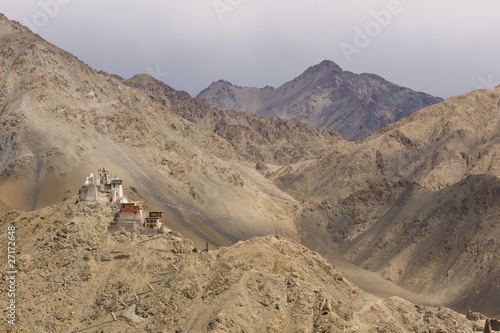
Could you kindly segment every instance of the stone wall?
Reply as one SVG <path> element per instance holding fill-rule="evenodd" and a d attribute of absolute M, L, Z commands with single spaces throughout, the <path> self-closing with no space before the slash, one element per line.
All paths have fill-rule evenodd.
<path fill-rule="evenodd" d="M 82 186 L 79 192 L 80 199 L 81 201 L 92 202 L 97 200 L 97 189 L 96 185 L 85 185 L 83 186 Z"/>
<path fill-rule="evenodd" d="M 485 324 L 484 333 L 489 333 L 496 332 L 500 331 L 500 320 L 494 319 L 487 319 Z"/>
<path fill-rule="evenodd" d="M 108 232 L 115 232 L 119 231 L 123 228 L 126 232 L 132 232 L 135 228 L 139 229 L 143 228 L 143 219 L 142 215 L 138 214 L 119 212 L 115 214 L 114 221 L 110 224 L 108 228 Z"/>

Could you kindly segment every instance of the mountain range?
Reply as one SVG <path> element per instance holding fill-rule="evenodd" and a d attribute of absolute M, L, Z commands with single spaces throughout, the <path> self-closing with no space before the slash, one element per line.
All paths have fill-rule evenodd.
<path fill-rule="evenodd" d="M 497 166 L 500 126 L 500 88 L 474 91 L 421 109 L 357 142 L 346 142 L 337 132 L 318 129 L 295 120 L 262 117 L 249 112 L 230 111 L 211 106 L 203 97 L 194 98 L 144 74 L 125 79 L 92 69 L 72 55 L 52 45 L 23 26 L 0 15 L 0 209 L 2 226 L 15 224 L 21 238 L 20 264 L 26 285 L 34 294 L 23 294 L 23 325 L 31 329 L 40 323 L 41 331 L 76 330 L 110 320 L 111 312 L 118 311 L 136 330 L 161 331 L 162 324 L 172 330 L 232 331 L 235 327 L 282 332 L 290 322 L 310 331 L 334 331 L 342 325 L 350 330 L 407 331 L 414 330 L 472 331 L 474 324 L 445 306 L 461 312 L 478 311 L 490 316 L 500 316 L 498 274 L 500 225 L 497 220 L 500 170 Z M 148 210 L 165 210 L 168 226 L 192 241 L 174 234 L 150 240 L 132 233 L 106 234 L 105 227 L 112 215 L 112 206 L 73 202 L 86 176 L 104 166 L 123 179 L 127 195 Z M 129 303 L 145 284 L 137 283 L 146 269 L 151 282 L 158 273 L 165 279 L 160 296 Z M 50 306 L 48 319 L 24 315 L 52 301 L 85 305 L 79 310 Z M 217 311 L 199 310 L 199 322 L 188 319 L 190 310 L 201 309 L 204 304 L 217 304 Z M 339 70 L 328 61 L 315 69 Z M 207 241 L 212 252 L 198 254 Z M 247 299 L 235 298 L 243 289 Z M 362 293 L 354 284 L 376 295 Z M 55 299 L 48 299 L 45 290 L 49 290 Z M 122 271 L 118 262 L 127 262 Z M 342 287 L 336 281 L 348 281 Z"/>
<path fill-rule="evenodd" d="M 397 123 L 387 126 L 360 144 L 354 145 L 341 140 L 320 143 L 312 141 L 316 147 L 328 147 L 312 155 L 302 153 L 303 160 L 275 160 L 252 158 L 248 160 L 262 164 L 261 170 L 283 190 L 307 206 L 307 213 L 299 215 L 299 232 L 303 243 L 332 258 L 340 258 L 366 269 L 375 271 L 385 278 L 416 292 L 428 291 L 430 298 L 452 304 L 464 311 L 474 304 L 482 303 L 480 310 L 489 314 L 496 307 L 490 295 L 498 290 L 495 276 L 500 273 L 496 267 L 498 245 L 495 240 L 498 236 L 494 221 L 481 216 L 488 210 L 494 217 L 497 173 L 493 173 L 496 155 L 490 151 L 495 144 L 491 140 L 498 129 L 494 128 L 498 100 L 498 96 L 492 91 L 477 91 L 467 95 L 457 97 L 418 112 L 414 115 Z M 238 126 L 238 132 L 261 133 L 258 129 L 240 125 L 246 123 L 241 119 L 260 119 L 245 112 L 226 111 L 205 106 L 197 112 L 173 111 L 186 118 L 212 130 L 223 127 L 216 122 L 222 116 L 224 125 L 232 118 Z M 141 84 L 136 76 L 128 82 L 146 93 L 171 89 L 150 77 L 142 76 Z M 311 142 L 307 134 L 316 132 L 303 124 L 307 131 L 298 133 L 287 128 L 278 131 L 287 135 L 287 142 Z M 463 144 L 467 127 L 469 134 L 481 135 L 480 140 L 472 136 Z M 476 278 L 472 272 L 483 271 L 486 266 L 489 273 Z M 163 92 L 159 101 L 174 101 Z M 327 235 L 324 247 L 317 241 Z M 278 141 L 274 137 L 265 147 Z M 487 124 L 489 129 L 482 129 L 480 124 Z M 402 233 L 406 235 L 403 239 L 395 239 Z M 230 142 L 232 137 L 221 136 Z M 206 103 L 198 97 L 194 101 Z M 288 123 L 278 118 L 273 121 Z M 482 148 L 477 151 L 479 140 Z M 469 110 L 464 115 L 460 110 Z M 469 154 L 480 158 L 472 159 Z M 242 156 L 249 156 L 241 150 Z"/>
<path fill-rule="evenodd" d="M 406 117 L 416 111 L 428 106 L 442 101 L 442 99 L 393 84 L 375 74 L 355 74 L 341 69 L 338 65 L 331 61 L 326 60 L 317 65 L 312 66 L 299 76 L 277 88 L 270 87 L 258 88 L 240 87 L 223 80 L 212 83 L 209 87 L 202 91 L 198 96 L 206 99 L 212 106 L 232 110 L 243 110 L 269 118 L 273 117 L 304 122 L 318 129 L 335 130 L 346 140 L 353 141 L 365 138 L 385 125 Z"/>
<path fill-rule="evenodd" d="M 284 120 L 279 118 L 269 119 L 243 111 L 234 111 L 211 107 L 204 98 L 192 98 L 186 92 L 178 91 L 148 75 L 140 74 L 127 80 L 121 79 L 126 84 L 136 88 L 148 95 L 154 100 L 167 107 L 171 108 L 173 112 L 190 121 L 208 129 L 228 141 L 239 154 L 252 163 L 263 163 L 273 165 L 287 165 L 307 160 L 318 158 L 333 151 L 338 147 L 347 144 L 336 131 L 318 130 L 301 122 Z"/>
<path fill-rule="evenodd" d="M 463 306 L 481 297 L 482 311 L 498 313 L 491 295 L 499 292 L 497 278 L 498 274 L 499 228 L 495 216 L 499 171 L 497 167 L 500 94 L 500 86 L 493 90 L 480 90 L 456 97 L 417 112 L 407 118 L 385 127 L 348 151 L 335 152 L 312 163 L 291 169 L 284 167 L 276 172 L 275 184 L 298 200 L 312 204 L 318 214 L 317 225 L 322 224 L 318 234 L 328 233 L 338 247 L 337 251 L 341 257 L 362 267 L 378 272 L 387 279 L 414 290 L 453 294 L 444 296 Z M 478 271 L 482 277 L 473 278 Z"/>

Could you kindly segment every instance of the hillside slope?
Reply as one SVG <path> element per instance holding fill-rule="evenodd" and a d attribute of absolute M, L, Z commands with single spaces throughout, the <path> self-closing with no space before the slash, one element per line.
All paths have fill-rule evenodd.
<path fill-rule="evenodd" d="M 303 236 L 303 243 L 323 253 L 340 257 L 364 268 L 374 271 L 406 288 L 451 302 L 447 304 L 463 311 L 472 306 L 477 310 L 492 315 L 500 314 L 498 302 L 498 258 L 500 229 L 497 220 L 498 212 L 499 170 L 497 166 L 500 125 L 500 88 L 492 90 L 483 90 L 452 98 L 444 102 L 420 111 L 405 119 L 385 127 L 358 145 L 356 149 L 342 155 L 332 154 L 302 168 L 294 170 L 283 168 L 276 172 L 276 181 L 280 187 L 298 199 L 309 203 L 315 217 L 310 216 L 302 218 L 301 229 L 309 230 L 309 235 Z M 336 247 L 329 245 L 319 248 L 315 238 L 328 233 L 329 239 Z M 320 225 L 314 230 L 310 225 Z"/>
<path fill-rule="evenodd" d="M 283 175 L 278 180 L 279 186 L 302 200 L 322 201 L 328 198 L 332 200 L 345 197 L 357 190 L 364 188 L 367 184 L 386 179 L 393 179 L 415 182 L 428 189 L 438 190 L 456 183 L 470 175 L 483 174 L 500 177 L 500 170 L 496 162 L 500 140 L 498 134 L 500 130 L 500 87 L 493 90 L 479 90 L 464 95 L 451 98 L 446 101 L 422 110 L 396 123 L 388 125 L 349 151 L 347 158 L 338 158 L 336 152 L 324 157 L 315 164 L 306 169 L 292 175 Z"/>
<path fill-rule="evenodd" d="M 304 122 L 318 129 L 336 130 L 344 139 L 352 141 L 365 138 L 385 125 L 406 117 L 418 110 L 441 101 L 442 99 L 393 84 L 374 74 L 356 74 L 343 70 L 333 62 L 325 60 L 319 64 L 309 68 L 301 75 L 277 88 L 267 87 L 261 89 L 236 86 L 224 80 L 213 83 L 198 95 L 204 98 L 213 106 L 225 109 L 243 110 L 266 117 L 279 117 L 286 120 L 294 120 Z"/>
<path fill-rule="evenodd" d="M 148 208 L 166 210 L 168 227 L 180 231 L 201 249 L 208 240 L 211 248 L 263 235 L 278 234 L 297 240 L 334 260 L 338 258 L 350 260 L 430 299 L 430 303 L 453 306 L 461 310 L 480 308 L 489 314 L 500 314 L 496 289 L 498 241 L 497 204 L 499 169 L 496 162 L 499 146 L 499 90 L 478 91 L 451 99 L 420 111 L 405 119 L 387 126 L 360 143 L 346 143 L 333 133 L 318 131 L 300 123 L 265 119 L 245 113 L 227 112 L 210 109 L 202 99 L 195 99 L 150 81 L 149 77 L 135 77 L 134 82 L 157 90 L 153 96 L 123 83 L 121 78 L 97 72 L 69 54 L 48 43 L 25 28 L 0 15 L 0 211 L 39 209 L 64 200 L 69 205 L 88 174 L 102 166 L 122 177 L 128 194 Z M 276 165 L 262 166 L 262 161 Z M 57 246 L 47 239 L 47 246 Z M 180 211 L 172 206 L 188 208 Z"/>
<path fill-rule="evenodd" d="M 398 298 L 380 299 L 365 293 L 340 275 L 324 258 L 293 241 L 275 236 L 256 238 L 214 251 L 200 252 L 187 240 L 176 234 L 153 237 L 132 233 L 107 233 L 106 228 L 112 218 L 112 206 L 98 203 L 75 203 L 68 202 L 28 213 L 10 212 L 1 216 L 0 227 L 4 230 L 10 225 L 16 227 L 16 234 L 21 243 L 17 248 L 18 289 L 17 297 L 17 324 L 11 332 L 73 332 L 77 331 L 132 332 L 378 332 L 472 332 L 484 326 L 484 320 L 470 321 L 464 316 L 444 308 L 431 308 L 415 305 Z M 4 314 L 0 319 L 0 326 L 9 328 Z M 2 305 L 6 302 L 7 292 L 1 294 Z M 6 241 L 6 232 L 0 235 L 1 242 Z M 5 260 L 6 254 L 3 250 L 0 259 Z"/>

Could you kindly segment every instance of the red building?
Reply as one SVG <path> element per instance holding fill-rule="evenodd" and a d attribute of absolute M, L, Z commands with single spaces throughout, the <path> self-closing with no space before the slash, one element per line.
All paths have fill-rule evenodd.
<path fill-rule="evenodd" d="M 110 224 L 108 228 L 108 232 L 116 232 L 123 228 L 125 231 L 130 232 L 138 228 L 142 228 L 143 226 L 144 220 L 141 209 L 140 207 L 132 203 L 122 203 L 121 205 L 120 212 L 115 213 L 114 222 Z"/>
<path fill-rule="evenodd" d="M 140 207 L 135 205 L 134 203 L 122 203 L 121 206 L 120 212 L 125 213 L 141 214 L 142 213 Z"/>

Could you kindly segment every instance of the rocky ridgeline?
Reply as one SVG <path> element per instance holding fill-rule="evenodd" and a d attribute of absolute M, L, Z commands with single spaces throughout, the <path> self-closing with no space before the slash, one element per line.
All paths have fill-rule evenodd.
<path fill-rule="evenodd" d="M 129 87 L 119 78 L 98 72 L 19 25 L 0 15 L 0 96 L 0 213 L 14 209 L 29 211 L 71 198 L 84 176 L 103 163 L 116 171 L 151 202 L 190 207 L 214 217 L 200 221 L 187 214 L 173 213 L 184 234 L 194 230 L 214 244 L 230 245 L 236 240 L 275 232 L 285 234 L 327 254 L 333 249 L 360 265 L 416 291 L 443 290 L 439 304 L 488 313 L 492 316 L 498 315 L 498 225 L 496 217 L 499 213 L 498 121 L 499 90 L 478 91 L 432 106 L 384 128 L 359 144 L 346 143 L 333 133 L 318 131 L 307 125 L 279 120 L 269 120 L 243 113 L 208 112 L 202 99 L 193 100 L 185 93 L 159 89 L 158 96 Z M 62 205 L 29 213 L 11 212 L 1 217 L 0 224 L 15 223 L 20 229 L 20 326 L 26 331 L 70 331 L 105 324 L 117 325 L 116 331 L 134 330 L 159 331 L 159 326 L 186 331 L 229 330 L 231 326 L 253 328 L 246 331 L 285 330 L 312 331 L 322 325 L 346 326 L 348 331 L 467 331 L 473 327 L 480 331 L 485 323 L 468 321 L 447 309 L 418 308 L 399 299 L 381 300 L 359 292 L 355 298 L 330 274 L 296 259 L 314 258 L 306 251 L 296 258 L 289 253 L 299 245 L 281 238 L 275 241 L 287 249 L 271 260 L 273 237 L 259 240 L 264 252 L 258 260 L 288 267 L 286 272 L 252 262 L 251 242 L 242 243 L 238 255 L 234 247 L 227 249 L 251 269 L 230 266 L 230 276 L 217 269 L 230 261 L 216 256 L 221 252 L 196 253 L 192 243 L 172 234 L 153 239 L 133 233 L 105 234 L 113 212 L 105 204 L 74 204 L 68 200 Z M 284 280 L 298 273 L 300 298 L 289 297 Z M 196 281 L 186 301 L 175 287 L 179 281 Z M 237 308 L 228 295 L 245 290 L 248 302 Z M 263 276 L 262 283 L 238 285 L 257 272 Z M 333 65 L 326 63 L 301 78 L 314 76 Z M 203 298 L 216 282 L 227 288 Z M 262 304 L 259 294 L 268 287 L 271 297 Z M 164 94 L 171 97 L 165 107 L 155 101 Z M 171 306 L 181 316 L 168 323 Z M 142 295 L 151 295 L 164 295 L 141 304 Z M 139 318 L 140 323 L 123 324 L 126 317 Z M 199 316 L 191 323 L 189 311 Z M 263 177 L 259 172 L 267 174 L 275 183 Z M 273 164 L 294 163 L 280 168 Z M 172 110 L 195 122 L 186 121 Z M 282 323 L 295 323 L 291 329 Z M 292 319 L 303 314 L 303 321 Z"/>
<path fill-rule="evenodd" d="M 212 83 L 209 87 L 202 91 L 198 96 L 206 99 L 212 106 L 230 110 L 242 110 L 266 117 L 279 117 L 283 119 L 300 121 L 319 129 L 336 130 L 344 139 L 352 141 L 365 138 L 385 125 L 394 122 L 428 106 L 442 101 L 442 99 L 393 84 L 374 74 L 356 74 L 343 70 L 333 62 L 325 60 L 319 64 L 312 66 L 299 76 L 275 89 L 271 87 L 258 88 L 240 87 L 223 80 Z"/>
<path fill-rule="evenodd" d="M 286 121 L 278 118 L 269 119 L 246 112 L 225 110 L 211 107 L 203 97 L 192 98 L 188 93 L 176 90 L 148 75 L 142 73 L 122 82 L 130 86 L 135 87 L 161 104 L 172 109 L 175 113 L 190 121 L 206 128 L 228 141 L 233 147 L 237 151 L 250 162 L 284 165 L 321 157 L 347 144 L 336 131 L 318 130 L 304 123 L 290 120 Z"/>

